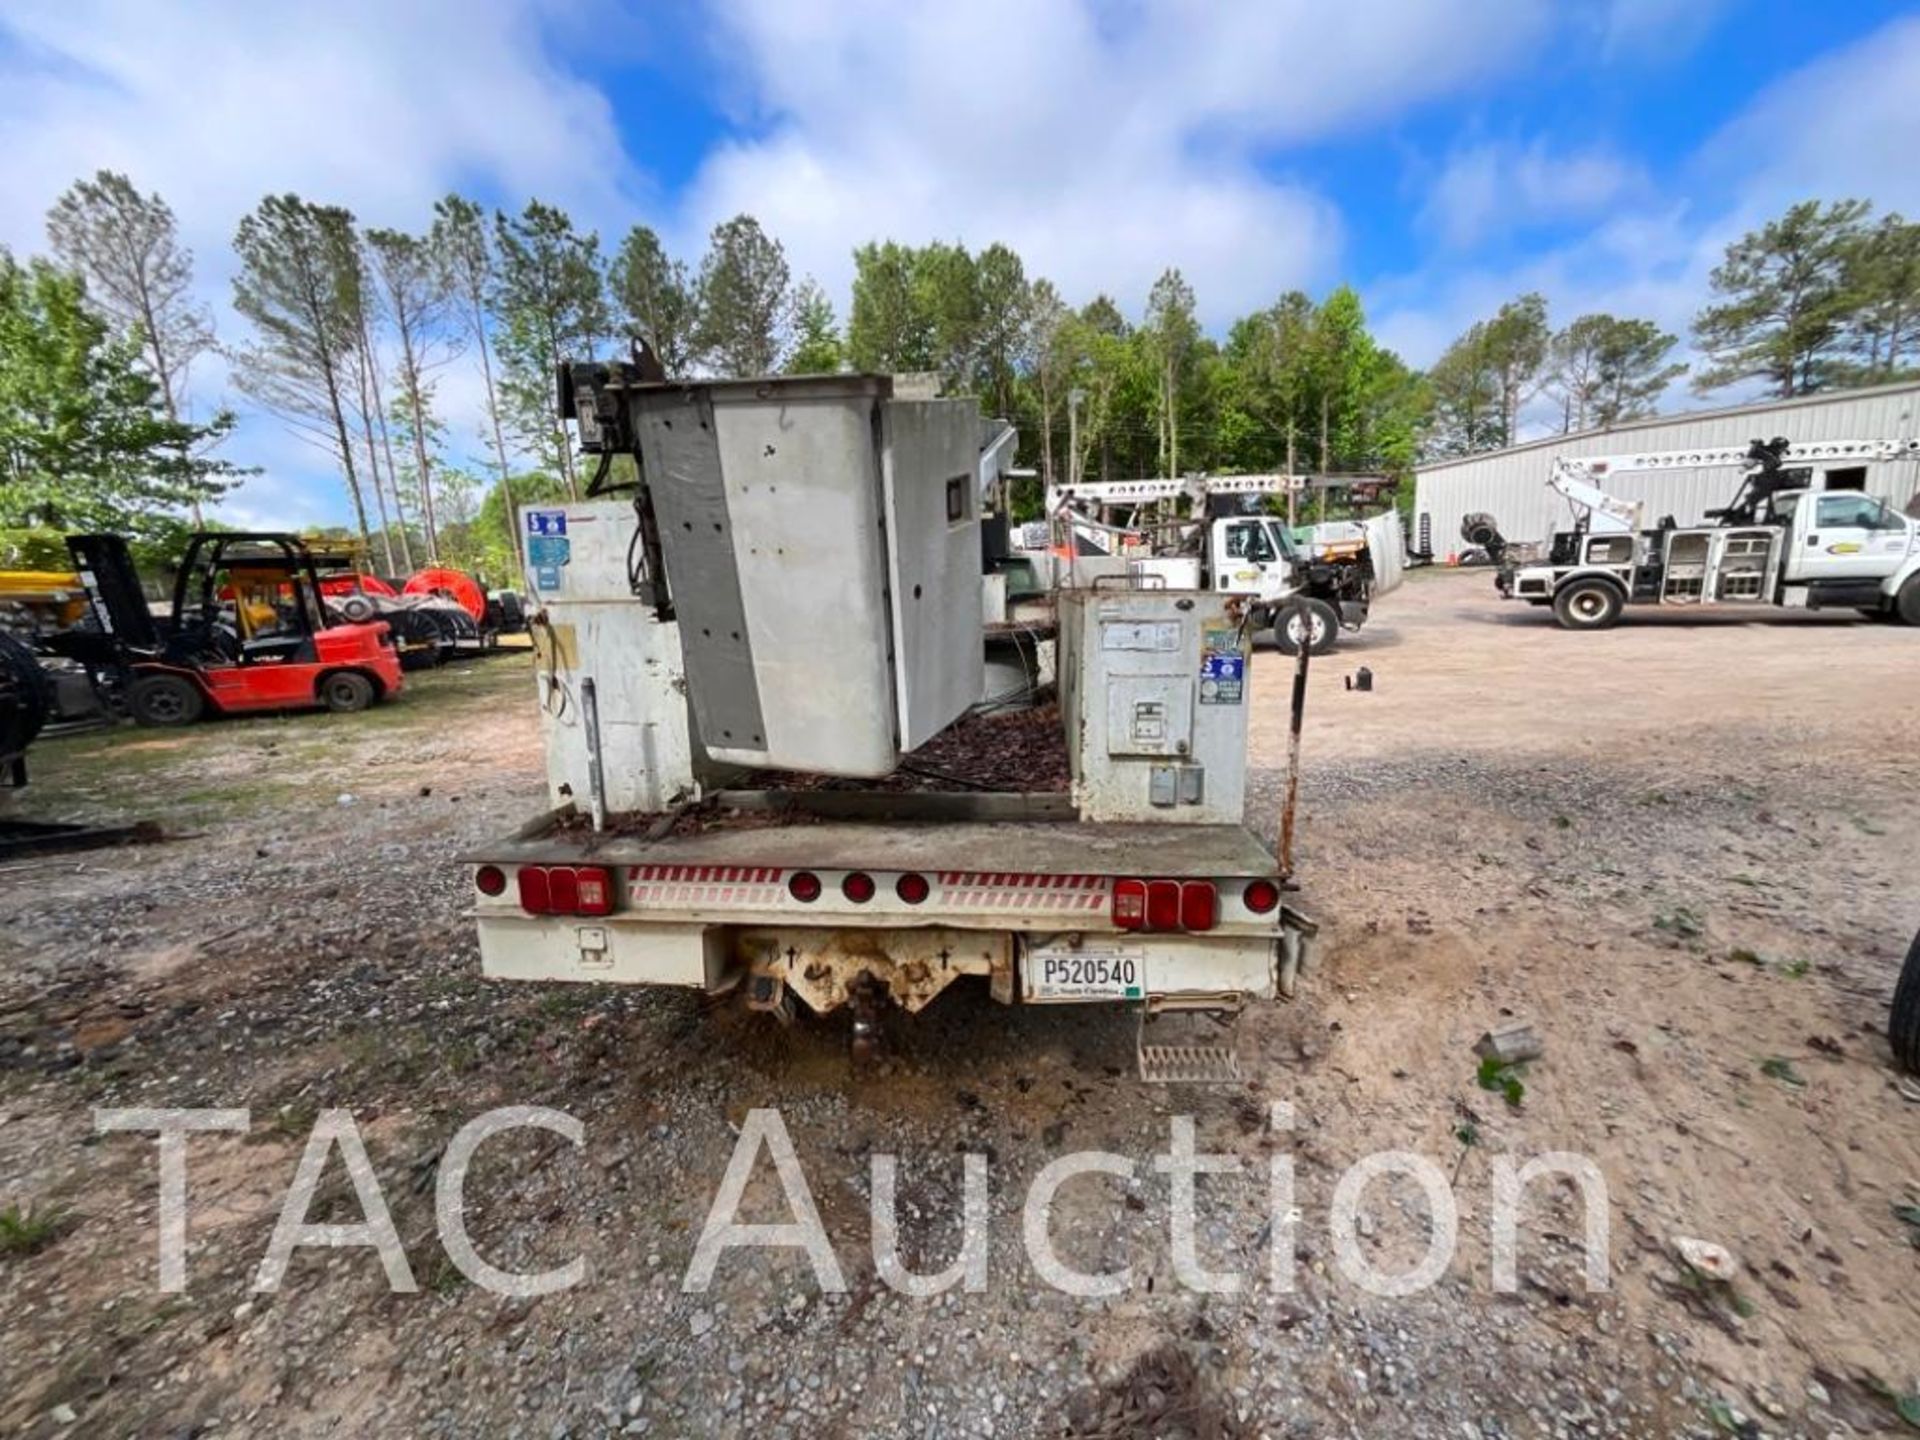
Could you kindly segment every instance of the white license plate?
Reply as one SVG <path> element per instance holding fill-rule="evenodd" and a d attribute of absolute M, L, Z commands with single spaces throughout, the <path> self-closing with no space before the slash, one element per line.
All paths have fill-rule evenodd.
<path fill-rule="evenodd" d="M 1144 997 L 1145 967 L 1143 951 L 1135 946 L 1092 949 L 1038 949 L 1029 953 L 1027 967 L 1030 998 L 1037 999 L 1138 999 Z"/>

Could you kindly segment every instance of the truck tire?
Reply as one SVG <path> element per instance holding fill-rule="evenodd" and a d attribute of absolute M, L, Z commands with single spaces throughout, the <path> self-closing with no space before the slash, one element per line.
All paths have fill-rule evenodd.
<path fill-rule="evenodd" d="M 1920 934 L 1917 934 L 1906 958 L 1894 995 L 1889 1018 L 1888 1036 L 1897 1063 L 1909 1071 L 1920 1072 Z"/>
<path fill-rule="evenodd" d="M 334 713 L 356 713 L 370 707 L 375 697 L 375 686 L 365 676 L 353 671 L 335 671 L 324 676 L 319 683 L 319 696 L 326 709 Z"/>
<path fill-rule="evenodd" d="M 1920 574 L 1908 579 L 1898 594 L 1894 607 L 1900 621 L 1906 625 L 1920 627 Z"/>
<path fill-rule="evenodd" d="M 1340 623 L 1338 613 L 1328 602 L 1309 597 L 1296 600 L 1280 608 L 1275 614 L 1274 633 L 1276 644 L 1284 654 L 1296 655 L 1303 643 L 1308 644 L 1311 655 L 1318 656 L 1331 652 L 1337 642 Z"/>
<path fill-rule="evenodd" d="M 1607 581 L 1593 578 L 1575 580 L 1560 588 L 1552 600 L 1556 618 L 1561 627 L 1571 630 L 1601 630 L 1611 628 L 1619 621 L 1624 605 L 1624 599 L 1618 587 Z"/>
<path fill-rule="evenodd" d="M 147 727 L 173 727 L 191 725 L 201 718 L 206 706 L 205 698 L 198 686 L 184 676 L 161 673 L 141 676 L 132 682 L 127 695 L 128 710 L 139 725 Z"/>

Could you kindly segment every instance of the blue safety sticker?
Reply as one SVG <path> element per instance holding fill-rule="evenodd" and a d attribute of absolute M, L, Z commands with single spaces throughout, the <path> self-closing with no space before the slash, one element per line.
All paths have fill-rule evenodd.
<path fill-rule="evenodd" d="M 549 536 L 564 536 L 567 532 L 567 515 L 563 509 L 530 509 L 524 513 L 528 535 Z"/>
<path fill-rule="evenodd" d="M 1245 658 L 1241 653 L 1210 651 L 1203 654 L 1200 674 L 1199 701 L 1203 704 L 1238 705 L 1244 700 Z"/>
<path fill-rule="evenodd" d="M 551 568 L 567 565 L 570 561 L 570 540 L 563 535 L 536 535 L 529 536 L 527 546 L 528 562 L 536 567 Z"/>
<path fill-rule="evenodd" d="M 536 588 L 542 590 L 558 590 L 561 586 L 561 572 L 558 566 L 542 565 L 535 568 L 535 580 Z"/>

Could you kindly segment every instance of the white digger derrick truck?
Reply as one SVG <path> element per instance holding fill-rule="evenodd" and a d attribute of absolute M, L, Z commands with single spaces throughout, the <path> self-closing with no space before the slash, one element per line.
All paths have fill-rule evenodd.
<path fill-rule="evenodd" d="M 1315 924 L 1288 903 L 1289 883 L 1245 815 L 1249 686 L 1248 602 L 1209 590 L 1091 586 L 1057 591 L 1058 713 L 984 706 L 981 508 L 1011 457 L 1010 432 L 968 400 L 902 398 L 885 376 L 668 383 L 643 349 L 632 362 L 563 366 L 560 407 L 601 469 L 590 499 L 521 511 L 551 810 L 466 859 L 484 974 L 502 980 L 680 986 L 773 1013 L 852 1011 L 855 1054 L 872 1047 L 884 1011 L 918 1012 L 965 978 L 1005 1005 L 1117 1003 L 1139 1011 L 1141 1074 L 1152 1080 L 1220 1080 L 1238 1075 L 1232 1025 L 1244 1006 L 1292 994 Z M 993 783 L 976 766 L 942 789 L 971 744 L 1001 768 Z M 613 456 L 631 457 L 638 479 L 606 488 Z"/>
<path fill-rule="evenodd" d="M 1571 502 L 1577 516 L 1573 530 L 1556 533 L 1543 556 L 1500 538 L 1490 516 L 1467 517 L 1498 554 L 1497 588 L 1503 597 L 1552 608 L 1561 627 L 1576 630 L 1600 630 L 1615 625 L 1629 606 L 1852 609 L 1870 617 L 1920 625 L 1920 521 L 1901 514 L 1872 492 L 1875 473 L 1893 464 L 1920 462 L 1920 441 L 1829 441 L 1794 444 L 1780 438 L 1739 447 L 1556 460 L 1548 485 Z M 1645 503 L 1615 497 L 1599 483 L 1608 475 L 1719 467 L 1741 467 L 1743 480 L 1731 504 L 1708 512 L 1705 525 L 1646 524 Z"/>
<path fill-rule="evenodd" d="M 1303 545 L 1280 517 L 1262 513 L 1209 514 L 1221 500 L 1289 493 L 1308 477 L 1285 475 L 1240 475 L 1083 482 L 1056 487 L 1047 496 L 1047 515 L 1065 527 L 1068 546 L 1104 550 L 1130 536 L 1147 536 L 1151 555 L 1131 561 L 1132 573 L 1246 598 L 1254 629 L 1272 628 L 1278 648 L 1291 655 L 1306 644 L 1316 656 L 1334 649 L 1342 630 L 1358 631 L 1370 617 L 1372 602 L 1401 583 L 1406 567 L 1405 537 L 1397 514 L 1391 510 L 1363 521 L 1335 521 L 1313 527 L 1312 538 Z M 1158 508 L 1183 498 L 1191 503 L 1191 516 L 1115 527 L 1088 512 L 1120 506 Z M 1341 480 L 1384 482 L 1383 476 L 1351 476 Z"/>

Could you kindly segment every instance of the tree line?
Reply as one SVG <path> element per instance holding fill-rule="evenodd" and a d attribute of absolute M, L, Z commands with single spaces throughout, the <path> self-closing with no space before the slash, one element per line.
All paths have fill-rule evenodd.
<path fill-rule="evenodd" d="M 1042 484 L 1195 472 L 1407 473 L 1418 460 L 1502 448 L 1547 417 L 1564 433 L 1648 415 L 1688 367 L 1673 358 L 1678 338 L 1648 319 L 1585 313 L 1555 329 L 1540 294 L 1523 294 L 1471 326 L 1420 373 L 1372 336 L 1357 292 L 1344 284 L 1318 299 L 1294 290 L 1210 336 L 1199 323 L 1193 287 L 1169 267 L 1132 317 L 1106 293 L 1075 307 L 1008 246 L 877 241 L 858 248 L 845 322 L 817 280 L 793 275 L 783 247 L 749 214 L 716 225 L 696 263 L 672 254 L 654 229 L 635 224 L 611 252 L 560 209 L 535 200 L 511 215 L 450 194 L 412 231 L 361 226 L 345 207 L 269 195 L 235 229 L 232 303 L 243 332 L 222 345 L 192 289 L 192 261 L 165 200 L 105 171 L 67 190 L 47 217 L 51 260 L 0 260 L 0 527 L 114 526 L 147 538 L 170 534 L 241 477 L 214 452 L 235 422 L 226 411 L 195 422 L 188 404 L 193 363 L 218 348 L 237 387 L 327 454 L 346 491 L 356 536 L 375 565 L 392 575 L 432 562 L 479 569 L 510 584 L 515 504 L 582 494 L 588 483 L 554 403 L 559 360 L 623 349 L 627 336 L 645 337 L 672 375 L 927 371 L 1017 423 L 1035 479 L 1017 499 L 1030 510 Z M 1801 204 L 1730 245 L 1692 328 L 1701 393 L 1739 384 L 1783 396 L 1913 374 L 1920 337 L 1920 227 L 1845 201 Z M 458 366 L 481 401 L 479 434 L 452 435 L 443 396 Z"/>

